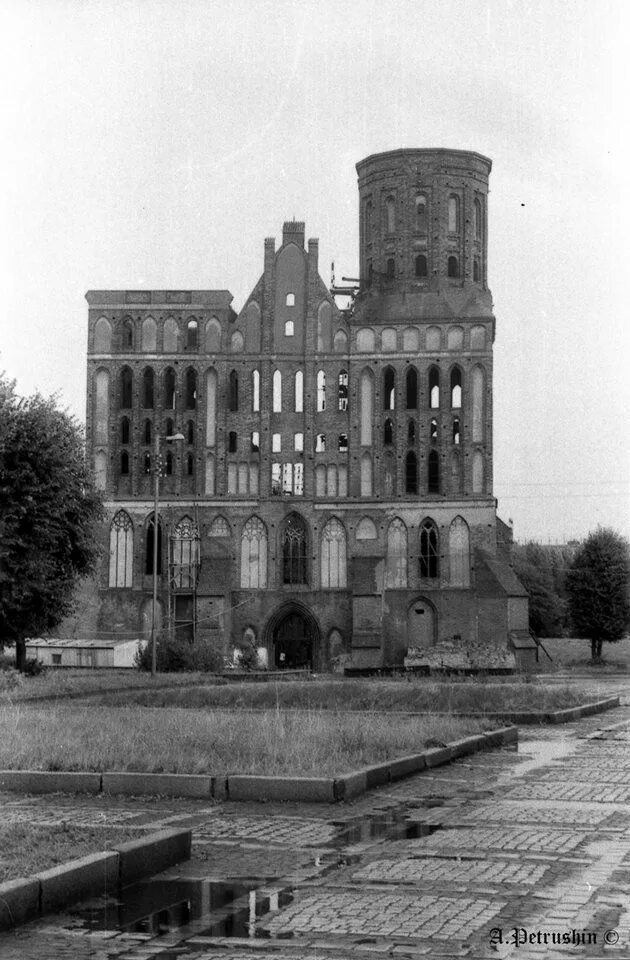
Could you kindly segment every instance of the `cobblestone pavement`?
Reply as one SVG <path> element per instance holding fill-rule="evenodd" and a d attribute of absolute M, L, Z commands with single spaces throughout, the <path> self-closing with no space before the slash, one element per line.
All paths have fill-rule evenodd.
<path fill-rule="evenodd" d="M 107 829 L 122 824 L 149 829 L 173 826 L 193 828 L 193 858 L 138 889 L 129 899 L 106 908 L 116 922 L 103 924 L 104 904 L 95 902 L 63 916 L 49 918 L 0 936 L 0 960 L 303 960 L 375 960 L 382 957 L 495 960 L 630 959 L 630 683 L 612 677 L 601 684 L 601 694 L 622 693 L 622 707 L 570 725 L 521 729 L 520 748 L 479 754 L 371 792 L 350 805 L 240 804 L 124 798 L 1 795 L 4 821 L 87 824 Z"/>

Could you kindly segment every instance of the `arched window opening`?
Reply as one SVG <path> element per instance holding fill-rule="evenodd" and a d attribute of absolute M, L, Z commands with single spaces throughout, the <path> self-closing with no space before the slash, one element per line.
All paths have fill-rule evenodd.
<path fill-rule="evenodd" d="M 107 353 L 111 352 L 111 326 L 106 317 L 100 317 L 94 328 L 94 353 Z"/>
<path fill-rule="evenodd" d="M 120 423 L 120 436 L 122 444 L 129 444 L 130 440 L 130 422 L 127 417 L 123 417 Z"/>
<path fill-rule="evenodd" d="M 145 574 L 152 575 L 154 571 L 154 547 L 155 521 L 154 516 L 152 513 L 146 525 L 145 546 Z M 162 523 L 158 517 L 157 532 L 157 562 L 155 570 L 159 576 L 162 572 Z"/>
<path fill-rule="evenodd" d="M 473 212 L 474 220 L 474 236 L 476 240 L 482 240 L 482 212 L 480 200 L 477 197 L 474 202 Z"/>
<path fill-rule="evenodd" d="M 439 575 L 439 563 L 438 532 L 435 524 L 432 520 L 428 519 L 422 523 L 420 530 L 420 555 L 419 557 L 420 577 L 424 579 L 436 579 Z"/>
<path fill-rule="evenodd" d="M 385 588 L 392 589 L 403 589 L 407 587 L 407 527 L 400 518 L 395 518 L 388 527 L 385 584 Z"/>
<path fill-rule="evenodd" d="M 134 333 L 132 320 L 126 319 L 123 324 L 122 335 L 122 343 L 124 349 L 133 349 Z"/>
<path fill-rule="evenodd" d="M 164 373 L 164 403 L 165 409 L 175 409 L 176 385 L 175 370 L 169 366 Z"/>
<path fill-rule="evenodd" d="M 133 524 L 128 514 L 121 509 L 115 514 L 110 527 L 110 549 L 109 586 L 115 588 L 130 588 L 133 584 Z"/>
<path fill-rule="evenodd" d="M 407 494 L 416 495 L 418 491 L 417 458 L 413 451 L 409 451 L 406 456 L 405 467 L 405 489 Z"/>
<path fill-rule="evenodd" d="M 186 440 L 189 445 L 193 445 L 195 437 L 194 434 L 194 422 L 188 419 L 186 429 Z"/>
<path fill-rule="evenodd" d="M 151 472 L 151 456 L 148 452 L 143 455 L 143 470 L 145 475 L 149 475 Z"/>
<path fill-rule="evenodd" d="M 237 433 L 234 431 L 230 431 L 228 435 L 228 452 L 233 453 L 237 451 Z"/>
<path fill-rule="evenodd" d="M 370 352 L 375 350 L 375 336 L 374 331 L 370 328 L 362 328 L 357 331 L 356 339 L 357 349 L 358 352 Z"/>
<path fill-rule="evenodd" d="M 302 453 L 304 449 L 304 435 L 302 432 L 294 433 L 294 452 Z"/>
<path fill-rule="evenodd" d="M 147 317 L 142 324 L 142 351 L 155 353 L 157 349 L 157 326 L 155 320 L 151 317 Z"/>
<path fill-rule="evenodd" d="M 286 320 L 284 327 L 284 335 L 287 337 L 294 337 L 294 320 Z"/>
<path fill-rule="evenodd" d="M 410 420 L 408 423 L 407 432 L 407 444 L 411 445 L 415 444 L 416 438 L 416 425 L 414 420 Z"/>
<path fill-rule="evenodd" d="M 187 476 L 194 476 L 194 458 L 192 454 L 187 454 Z"/>
<path fill-rule="evenodd" d="M 129 367 L 125 367 L 121 370 L 120 379 L 120 395 L 121 399 L 120 406 L 124 409 L 130 409 L 132 406 L 133 380 L 133 375 L 131 370 Z"/>
<path fill-rule="evenodd" d="M 200 552 L 199 532 L 197 527 L 189 516 L 185 516 L 176 524 L 171 537 L 172 562 L 171 579 L 171 585 L 177 589 L 193 589 L 197 581 Z"/>
<path fill-rule="evenodd" d="M 345 412 L 348 408 L 348 374 L 346 370 L 340 370 L 338 377 L 338 410 Z"/>
<path fill-rule="evenodd" d="M 144 424 L 144 445 L 151 445 L 152 441 L 152 421 L 147 419 Z"/>
<path fill-rule="evenodd" d="M 388 197 L 386 203 L 387 234 L 393 234 L 395 231 L 395 202 L 393 197 Z"/>
<path fill-rule="evenodd" d="M 281 433 L 272 433 L 272 452 L 277 453 L 281 452 L 282 444 L 281 437 Z"/>
<path fill-rule="evenodd" d="M 426 235 L 427 231 L 427 200 L 425 194 L 420 194 L 416 196 L 416 229 L 419 234 Z"/>
<path fill-rule="evenodd" d="M 321 433 L 316 435 L 315 453 L 320 453 L 325 452 L 326 448 L 326 435 Z"/>
<path fill-rule="evenodd" d="M 384 424 L 384 434 L 383 439 L 384 445 L 393 445 L 393 423 L 391 419 L 387 418 Z"/>
<path fill-rule="evenodd" d="M 360 439 L 361 445 L 372 445 L 372 440 L 373 398 L 374 388 L 372 370 L 364 369 L 361 374 L 360 387 Z"/>
<path fill-rule="evenodd" d="M 232 370 L 229 375 L 228 390 L 228 407 L 231 412 L 236 412 L 239 408 L 239 387 L 238 374 L 236 370 Z"/>
<path fill-rule="evenodd" d="M 386 410 L 395 410 L 395 371 L 390 367 L 385 369 L 383 377 L 383 408 Z"/>
<path fill-rule="evenodd" d="M 333 345 L 333 349 L 335 353 L 345 353 L 347 349 L 347 336 L 345 332 L 339 329 L 334 336 Z"/>
<path fill-rule="evenodd" d="M 268 543 L 266 527 L 258 517 L 253 517 L 248 520 L 243 529 L 241 540 L 241 588 L 250 589 L 265 589 L 267 585 L 267 549 Z"/>
<path fill-rule="evenodd" d="M 406 409 L 417 409 L 418 381 L 418 375 L 415 367 L 411 367 L 407 370 L 406 379 Z"/>
<path fill-rule="evenodd" d="M 127 451 L 121 451 L 120 467 L 120 471 L 121 475 L 125 476 L 129 475 L 129 455 Z"/>
<path fill-rule="evenodd" d="M 259 452 L 260 446 L 260 435 L 258 431 L 255 431 L 251 433 L 250 443 L 251 445 L 251 452 L 255 453 Z"/>
<path fill-rule="evenodd" d="M 458 197 L 451 195 L 448 199 L 448 233 L 455 234 L 459 232 L 459 201 Z"/>
<path fill-rule="evenodd" d="M 447 270 L 447 274 L 449 278 L 459 278 L 459 265 L 457 257 L 453 256 L 449 256 L 448 259 Z"/>
<path fill-rule="evenodd" d="M 383 328 L 381 335 L 381 348 L 383 352 L 394 352 L 397 348 L 397 334 L 395 328 Z"/>
<path fill-rule="evenodd" d="M 244 338 L 242 332 L 237 330 L 232 334 L 230 342 L 230 348 L 232 352 L 239 353 L 243 351 L 244 347 Z"/>
<path fill-rule="evenodd" d="M 430 422 L 430 440 L 433 442 L 437 442 L 438 438 L 438 422 L 434 417 Z"/>
<path fill-rule="evenodd" d="M 198 325 L 196 320 L 192 319 L 187 323 L 187 336 L 186 345 L 188 349 L 196 349 L 198 346 Z"/>
<path fill-rule="evenodd" d="M 340 434 L 338 438 L 338 451 L 344 453 L 348 451 L 348 439 L 347 434 Z"/>
<path fill-rule="evenodd" d="M 427 259 L 425 255 L 420 254 L 416 256 L 415 261 L 415 274 L 416 278 L 427 278 Z"/>
<path fill-rule="evenodd" d="M 457 587 L 466 588 L 470 586 L 470 552 L 469 529 L 462 517 L 455 517 L 451 524 L 449 533 L 450 585 Z"/>
<path fill-rule="evenodd" d="M 165 436 L 173 436 L 174 432 L 174 421 L 168 417 L 165 422 Z"/>
<path fill-rule="evenodd" d="M 324 370 L 319 370 L 317 374 L 317 407 L 316 405 L 317 412 L 323 412 L 326 408 L 326 376 Z"/>
<path fill-rule="evenodd" d="M 285 301 L 286 306 L 292 307 L 295 306 L 295 294 L 293 293 L 288 293 L 286 296 L 286 303 Z"/>
<path fill-rule="evenodd" d="M 227 538 L 231 537 L 231 531 L 229 523 L 224 517 L 219 515 L 213 520 L 207 535 L 211 538 Z"/>
<path fill-rule="evenodd" d="M 287 584 L 307 584 L 307 533 L 304 521 L 296 514 L 290 514 L 284 524 L 281 541 L 282 545 L 282 583 Z"/>
<path fill-rule="evenodd" d="M 163 335 L 163 349 L 164 353 L 176 353 L 178 350 L 178 327 L 176 321 L 172 317 L 165 320 Z"/>
<path fill-rule="evenodd" d="M 152 368 L 145 368 L 143 375 L 143 401 L 142 406 L 146 409 L 152 409 L 154 405 L 154 373 Z"/>
<path fill-rule="evenodd" d="M 476 283 L 480 281 L 480 264 L 478 259 L 474 257 L 473 264 L 473 279 Z"/>
<path fill-rule="evenodd" d="M 282 375 L 279 370 L 275 370 L 273 375 L 272 386 L 272 412 L 282 412 Z"/>
<path fill-rule="evenodd" d="M 460 444 L 460 422 L 459 418 L 454 418 L 453 422 L 452 433 L 452 440 L 453 444 L 458 445 Z"/>
<path fill-rule="evenodd" d="M 431 494 L 439 494 L 440 490 L 440 479 L 439 456 L 436 450 L 431 450 L 428 459 L 428 492 Z"/>
<path fill-rule="evenodd" d="M 376 540 L 378 536 L 375 524 L 369 517 L 363 517 L 357 526 L 355 536 L 357 541 L 368 540 Z"/>
<path fill-rule="evenodd" d="M 197 373 L 193 368 L 189 368 L 186 373 L 186 409 L 195 409 L 196 405 L 197 389 Z"/>
<path fill-rule="evenodd" d="M 257 369 L 252 372 L 252 408 L 253 412 L 260 412 L 260 373 Z"/>
<path fill-rule="evenodd" d="M 321 556 L 321 588 L 326 589 L 343 589 L 347 585 L 346 562 L 346 536 L 345 529 L 339 520 L 333 518 L 326 525 L 322 533 Z"/>
<path fill-rule="evenodd" d="M 386 260 L 386 280 L 393 280 L 395 277 L 395 260 L 392 256 Z"/>
<path fill-rule="evenodd" d="M 462 402 L 462 377 L 461 370 L 457 367 L 452 369 L 450 378 L 451 406 L 453 409 L 457 409 L 461 408 Z"/>
<path fill-rule="evenodd" d="M 167 451 L 165 459 L 165 470 L 166 476 L 172 476 L 173 474 L 174 459 L 173 455 L 171 451 Z"/>
<path fill-rule="evenodd" d="M 439 409 L 440 403 L 440 373 L 438 367 L 431 367 L 429 371 L 429 391 L 430 409 Z"/>
<path fill-rule="evenodd" d="M 294 380 L 294 388 L 295 412 L 302 413 L 303 411 L 303 397 L 304 399 L 303 385 L 304 379 L 302 370 L 296 372 Z"/>

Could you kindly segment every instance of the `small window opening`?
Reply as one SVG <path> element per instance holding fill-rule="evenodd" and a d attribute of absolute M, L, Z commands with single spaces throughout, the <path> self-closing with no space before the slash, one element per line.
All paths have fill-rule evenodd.
<path fill-rule="evenodd" d="M 228 452 L 233 453 L 237 451 L 237 433 L 234 431 L 230 431 L 228 437 Z"/>
<path fill-rule="evenodd" d="M 462 396 L 462 376 L 459 368 L 454 368 L 451 373 L 450 383 L 451 389 L 451 406 L 453 409 L 457 409 L 461 408 Z"/>
<path fill-rule="evenodd" d="M 430 439 L 433 441 L 437 441 L 438 437 L 438 425 L 436 419 L 432 419 L 430 423 Z"/>
<path fill-rule="evenodd" d="M 187 459 L 187 476 L 193 476 L 194 472 L 194 458 L 192 454 L 188 454 Z"/>
<path fill-rule="evenodd" d="M 453 256 L 449 256 L 448 261 L 447 273 L 449 278 L 459 278 L 459 266 L 457 257 Z"/>
<path fill-rule="evenodd" d="M 408 452 L 406 458 L 405 471 L 406 493 L 411 494 L 417 494 L 418 490 L 417 469 L 417 460 L 414 452 Z"/>
<path fill-rule="evenodd" d="M 386 262 L 386 280 L 393 280 L 395 277 L 395 258 L 388 258 Z"/>
<path fill-rule="evenodd" d="M 166 421 L 165 431 L 165 435 L 168 437 L 173 436 L 174 432 L 174 422 L 172 419 L 168 418 Z"/>
<path fill-rule="evenodd" d="M 169 450 L 166 455 L 165 466 L 165 472 L 167 476 L 172 476 L 173 472 L 173 466 L 174 462 L 173 455 Z"/>
<path fill-rule="evenodd" d="M 476 283 L 480 281 L 480 266 L 479 261 L 476 257 L 473 262 L 473 279 Z"/>
<path fill-rule="evenodd" d="M 143 460 L 143 468 L 145 474 L 151 474 L 151 455 L 145 452 Z"/>
<path fill-rule="evenodd" d="M 452 438 L 453 444 L 458 445 L 460 444 L 460 421 L 458 417 L 453 420 L 453 429 Z"/>
<path fill-rule="evenodd" d="M 296 372 L 294 380 L 294 390 L 295 412 L 303 412 L 303 372 L 300 370 Z"/>
<path fill-rule="evenodd" d="M 127 417 L 123 417 L 121 421 L 121 444 L 128 444 L 130 436 L 130 422 Z"/>
<path fill-rule="evenodd" d="M 229 409 L 232 413 L 238 411 L 239 405 L 239 391 L 238 374 L 235 370 L 231 370 L 229 377 L 228 402 Z"/>
<path fill-rule="evenodd" d="M 427 278 L 427 259 L 425 255 L 418 255 L 415 259 L 415 276 L 418 278 Z"/>
<path fill-rule="evenodd" d="M 260 444 L 260 437 L 258 431 L 251 432 L 251 452 L 259 452 Z"/>
<path fill-rule="evenodd" d="M 121 452 L 120 471 L 121 475 L 129 475 L 129 454 L 125 451 Z"/>
<path fill-rule="evenodd" d="M 144 445 L 150 445 L 152 441 L 152 422 L 146 419 L 144 427 Z"/>
<path fill-rule="evenodd" d="M 190 320 L 187 325 L 187 348 L 192 349 L 198 347 L 198 325 L 196 320 Z"/>
<path fill-rule="evenodd" d="M 175 373 L 172 368 L 167 368 L 164 374 L 164 401 L 165 409 L 175 409 L 176 384 Z"/>
<path fill-rule="evenodd" d="M 348 408 L 348 376 L 347 371 L 341 370 L 338 377 L 338 409 L 345 412 Z"/>
<path fill-rule="evenodd" d="M 395 410 L 395 373 L 392 368 L 388 367 L 384 373 L 383 400 L 383 406 L 385 410 Z"/>
<path fill-rule="evenodd" d="M 254 370 L 252 376 L 252 408 L 254 412 L 258 412 L 260 409 L 260 374 L 258 370 Z"/>
<path fill-rule="evenodd" d="M 152 368 L 148 368 L 144 370 L 143 379 L 143 407 L 147 409 L 152 409 L 154 405 L 154 374 Z"/>
<path fill-rule="evenodd" d="M 194 442 L 194 423 L 192 420 L 188 420 L 187 425 L 187 443 L 191 446 Z"/>
<path fill-rule="evenodd" d="M 297 452 L 303 452 L 304 448 L 304 436 L 302 432 L 294 434 L 294 450 Z"/>
<path fill-rule="evenodd" d="M 273 387 L 272 406 L 273 412 L 282 412 L 282 375 L 279 370 L 275 370 L 273 376 Z"/>
<path fill-rule="evenodd" d="M 407 435 L 407 440 L 408 444 L 415 444 L 416 436 L 416 430 L 415 421 L 410 420 L 408 424 Z"/>
<path fill-rule="evenodd" d="M 436 494 L 440 492 L 439 463 L 439 456 L 436 450 L 432 450 L 429 454 L 428 463 L 428 492 Z"/>
<path fill-rule="evenodd" d="M 294 320 L 289 320 L 285 322 L 284 331 L 284 335 L 288 337 L 294 337 Z"/>
<path fill-rule="evenodd" d="M 195 409 L 196 405 L 197 387 L 197 375 L 194 369 L 190 368 L 186 374 L 186 409 Z"/>
<path fill-rule="evenodd" d="M 326 448 L 326 438 L 325 434 L 318 434 L 316 437 L 316 443 L 315 452 L 318 453 L 325 452 Z"/>
<path fill-rule="evenodd" d="M 393 444 L 393 425 L 392 420 L 389 418 L 385 420 L 384 427 L 384 445 L 389 445 Z"/>
<path fill-rule="evenodd" d="M 291 307 L 295 306 L 295 294 L 293 293 L 288 293 L 286 296 L 286 306 L 290 306 Z"/>
<path fill-rule="evenodd" d="M 326 378 L 324 370 L 319 370 L 317 376 L 317 412 L 323 412 L 326 408 Z"/>
<path fill-rule="evenodd" d="M 429 386 L 430 408 L 434 409 L 438 409 L 440 405 L 440 388 L 439 384 L 440 376 L 439 371 L 436 367 L 432 367 L 429 372 Z"/>
<path fill-rule="evenodd" d="M 281 433 L 274 433 L 272 436 L 272 452 L 281 452 Z"/>
<path fill-rule="evenodd" d="M 347 452 L 348 448 L 348 438 L 346 434 L 340 434 L 338 440 L 338 448 L 339 452 Z"/>
<path fill-rule="evenodd" d="M 412 367 L 408 369 L 406 377 L 406 409 L 417 409 L 418 377 L 416 368 Z"/>

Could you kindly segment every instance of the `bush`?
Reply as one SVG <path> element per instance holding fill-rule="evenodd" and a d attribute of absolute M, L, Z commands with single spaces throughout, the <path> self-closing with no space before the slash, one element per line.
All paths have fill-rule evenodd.
<path fill-rule="evenodd" d="M 157 641 L 156 662 L 158 672 L 217 672 L 221 670 L 223 665 L 223 655 L 207 642 L 200 641 L 193 643 L 186 640 L 167 638 L 163 638 Z M 135 663 L 139 670 L 151 671 L 152 658 L 151 643 L 146 643 L 136 654 Z"/>
<path fill-rule="evenodd" d="M 36 658 L 27 659 L 24 664 L 23 673 L 27 676 L 38 676 L 42 674 L 46 671 L 46 667 L 42 661 Z"/>

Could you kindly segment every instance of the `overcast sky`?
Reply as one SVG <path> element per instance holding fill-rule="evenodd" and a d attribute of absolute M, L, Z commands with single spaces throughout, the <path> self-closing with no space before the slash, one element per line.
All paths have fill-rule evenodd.
<path fill-rule="evenodd" d="M 628 273 L 627 188 L 623 159 L 630 4 L 623 0 L 273 0 L 0 0 L 1 134 L 2 296 L 0 364 L 23 392 L 59 393 L 60 402 L 84 421 L 87 312 L 84 292 L 91 288 L 228 288 L 238 310 L 262 271 L 263 237 L 280 235 L 284 219 L 305 219 L 307 236 L 320 237 L 320 272 L 328 284 L 332 259 L 338 275 L 358 276 L 357 161 L 371 153 L 403 147 L 444 147 L 475 150 L 493 158 L 489 220 L 489 277 L 497 320 L 495 351 L 495 487 L 501 517 L 514 520 L 515 537 L 553 542 L 581 536 L 601 522 L 630 536 L 628 389 L 628 315 L 620 294 Z"/>

